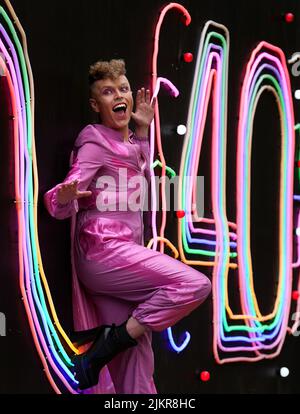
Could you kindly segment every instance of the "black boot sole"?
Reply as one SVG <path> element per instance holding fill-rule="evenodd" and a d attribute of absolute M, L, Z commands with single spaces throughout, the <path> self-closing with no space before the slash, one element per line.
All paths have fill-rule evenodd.
<path fill-rule="evenodd" d="M 137 345 L 137 341 L 130 337 L 126 329 L 126 321 L 123 324 L 117 327 L 113 324 L 112 326 L 108 325 L 103 325 L 100 330 L 92 346 L 87 351 L 82 354 L 71 357 L 71 360 L 74 365 L 73 369 L 76 381 L 79 382 L 78 388 L 83 390 L 91 387 L 97 385 L 99 378 L 99 374 L 102 368 L 118 354 L 123 351 L 129 348 Z"/>

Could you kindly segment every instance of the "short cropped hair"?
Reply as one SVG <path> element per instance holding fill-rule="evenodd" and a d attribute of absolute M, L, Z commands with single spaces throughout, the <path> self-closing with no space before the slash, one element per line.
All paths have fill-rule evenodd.
<path fill-rule="evenodd" d="M 92 86 L 96 81 L 105 79 L 109 79 L 116 80 L 119 76 L 126 75 L 126 71 L 125 62 L 123 59 L 113 59 L 109 61 L 98 61 L 90 66 L 89 73 L 89 85 Z"/>

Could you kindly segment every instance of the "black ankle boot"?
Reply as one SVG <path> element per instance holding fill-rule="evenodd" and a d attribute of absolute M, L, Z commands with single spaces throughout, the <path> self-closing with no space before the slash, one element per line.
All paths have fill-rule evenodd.
<path fill-rule="evenodd" d="M 76 375 L 75 378 L 79 383 L 78 387 L 82 390 L 92 387 L 98 383 L 100 370 L 118 354 L 123 351 L 129 348 L 137 345 L 137 341 L 130 336 L 127 331 L 126 328 L 127 321 L 119 326 L 102 325 L 93 344 L 87 351 L 82 354 L 73 356 L 71 359 L 74 365 L 73 370 Z"/>
<path fill-rule="evenodd" d="M 71 331 L 68 336 L 73 344 L 77 347 L 81 346 L 94 341 L 97 335 L 100 331 L 101 330 L 101 326 L 98 327 L 82 331 Z"/>

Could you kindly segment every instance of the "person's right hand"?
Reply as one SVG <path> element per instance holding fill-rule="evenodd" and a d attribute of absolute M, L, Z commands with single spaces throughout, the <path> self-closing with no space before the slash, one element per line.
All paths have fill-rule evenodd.
<path fill-rule="evenodd" d="M 69 202 L 79 198 L 86 197 L 92 195 L 92 191 L 79 191 L 78 188 L 79 180 L 77 179 L 70 183 L 64 184 L 61 185 L 57 192 L 57 199 L 60 204 L 66 204 Z"/>

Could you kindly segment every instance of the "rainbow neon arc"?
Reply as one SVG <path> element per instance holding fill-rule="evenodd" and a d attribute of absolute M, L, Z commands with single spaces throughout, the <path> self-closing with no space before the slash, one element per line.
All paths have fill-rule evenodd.
<path fill-rule="evenodd" d="M 38 180 L 34 133 L 34 85 L 32 73 L 27 51 L 26 37 L 21 25 L 9 1 L 5 0 L 7 12 L 0 5 L 0 59 L 1 75 L 5 78 L 9 94 L 8 106 L 11 110 L 10 119 L 14 149 L 14 175 L 15 197 L 18 225 L 19 284 L 34 343 L 41 361 L 48 380 L 56 393 L 61 393 L 61 389 L 72 393 L 76 393 L 77 383 L 71 369 L 72 365 L 67 350 L 73 353 L 78 353 L 64 332 L 58 320 L 43 269 L 38 237 L 37 212 L 38 186 Z"/>

